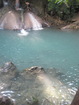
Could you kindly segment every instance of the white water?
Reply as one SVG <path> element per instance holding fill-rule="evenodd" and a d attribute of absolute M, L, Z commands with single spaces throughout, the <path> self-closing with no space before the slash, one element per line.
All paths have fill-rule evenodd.
<path fill-rule="evenodd" d="M 0 29 L 4 29 L 4 24 L 6 21 L 6 16 L 3 21 L 2 21 L 0 25 Z"/>
<path fill-rule="evenodd" d="M 38 22 L 33 15 L 29 13 L 30 18 L 33 26 L 33 30 L 39 30 L 43 29 L 41 23 Z"/>
<path fill-rule="evenodd" d="M 4 6 L 7 6 L 8 4 L 9 3 L 4 0 L 3 1 Z"/>
<path fill-rule="evenodd" d="M 21 28 L 20 33 L 17 34 L 20 36 L 27 36 L 28 34 L 28 32 L 26 30 L 22 29 Z"/>

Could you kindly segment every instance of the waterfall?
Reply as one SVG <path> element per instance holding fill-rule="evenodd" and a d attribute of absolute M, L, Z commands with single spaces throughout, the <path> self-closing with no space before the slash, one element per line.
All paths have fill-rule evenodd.
<path fill-rule="evenodd" d="M 39 30 L 43 29 L 42 26 L 48 26 L 48 24 L 41 19 L 41 18 L 30 12 L 31 13 L 26 12 L 25 14 L 23 9 L 20 9 L 19 14 L 18 12 L 10 11 L 3 15 L 0 20 L 0 29 L 5 29 L 14 30 L 18 30 L 22 29 L 22 30 L 21 32 L 20 30 L 21 34 L 25 34 L 24 29 L 23 31 L 24 28 L 26 32 L 27 29 Z"/>
<path fill-rule="evenodd" d="M 0 25 L 0 29 L 5 29 L 3 27 L 4 23 L 3 21 Z"/>
<path fill-rule="evenodd" d="M 19 31 L 21 32 L 17 34 L 20 36 L 27 36 L 28 34 L 28 33 L 24 28 L 23 30 L 24 26 L 24 20 L 23 13 L 23 9 L 21 9 L 21 17 L 22 27 L 21 25 L 22 29 Z"/>
<path fill-rule="evenodd" d="M 39 30 L 43 29 L 41 23 L 39 23 L 31 13 L 28 14 L 29 16 L 33 26 L 33 30 Z"/>
<path fill-rule="evenodd" d="M 0 25 L 0 29 L 4 29 L 4 24 L 6 20 L 6 16 L 3 21 L 1 21 Z"/>

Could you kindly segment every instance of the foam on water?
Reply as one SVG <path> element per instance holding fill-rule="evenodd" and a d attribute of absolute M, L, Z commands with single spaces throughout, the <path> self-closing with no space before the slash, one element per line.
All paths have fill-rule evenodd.
<path fill-rule="evenodd" d="M 20 36 L 27 36 L 28 34 L 28 32 L 26 30 L 22 29 L 21 28 L 20 33 L 17 34 Z"/>

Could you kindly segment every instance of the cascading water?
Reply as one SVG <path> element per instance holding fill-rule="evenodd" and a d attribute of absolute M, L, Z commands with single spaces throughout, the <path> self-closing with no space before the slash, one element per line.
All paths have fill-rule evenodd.
<path fill-rule="evenodd" d="M 23 8 L 22 10 L 21 8 L 19 13 L 12 11 L 7 12 L 5 15 L 4 14 L 0 20 L 0 29 L 4 29 L 15 30 L 21 30 L 22 29 L 23 31 L 23 29 L 27 30 L 28 29 L 39 30 L 43 29 L 42 26 L 44 26 L 48 27 L 48 24 L 39 17 L 34 14 L 29 12 L 28 14 L 28 12 L 24 13 Z M 22 31 L 21 34 L 24 32 L 25 35 L 25 33 L 26 32 Z"/>
<path fill-rule="evenodd" d="M 43 29 L 41 23 L 39 23 L 31 13 L 28 14 L 29 16 L 33 26 L 33 30 L 39 30 Z"/>
<path fill-rule="evenodd" d="M 22 8 L 21 11 L 21 16 L 22 28 L 20 31 L 21 32 L 17 34 L 20 36 L 27 36 L 28 34 L 28 33 L 24 28 L 23 30 L 24 24 L 22 23 L 24 23 L 23 10 Z"/>
<path fill-rule="evenodd" d="M 7 18 L 6 17 L 1 21 L 0 25 L 0 29 L 4 29 L 4 24 L 7 23 Z"/>
<path fill-rule="evenodd" d="M 4 29 L 3 25 L 4 27 L 4 21 L 2 21 L 2 23 L 0 25 L 0 29 Z"/>

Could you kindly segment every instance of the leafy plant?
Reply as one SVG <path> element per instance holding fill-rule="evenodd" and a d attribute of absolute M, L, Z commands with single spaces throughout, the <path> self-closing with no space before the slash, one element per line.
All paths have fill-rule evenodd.
<path fill-rule="evenodd" d="M 48 11 L 53 11 L 53 13 L 57 15 L 61 18 L 63 19 L 67 19 L 71 17 L 72 15 L 73 17 L 73 15 L 77 10 L 78 12 L 79 6 L 79 0 L 48 0 Z"/>

